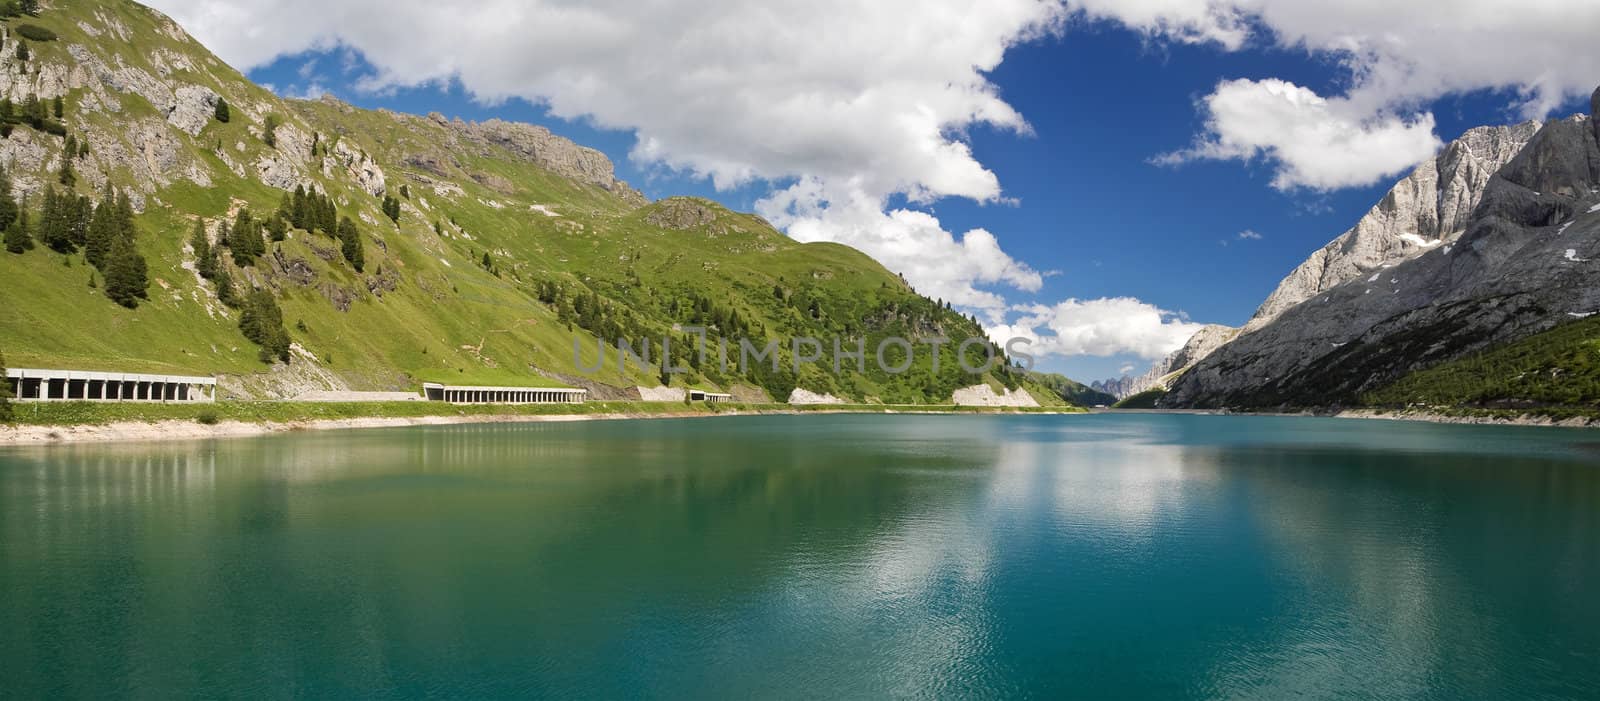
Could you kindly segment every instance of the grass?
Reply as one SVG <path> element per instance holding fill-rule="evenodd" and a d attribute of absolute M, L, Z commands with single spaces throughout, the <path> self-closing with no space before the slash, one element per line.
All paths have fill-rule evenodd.
<path fill-rule="evenodd" d="M 1165 389 L 1156 388 L 1132 395 L 1114 404 L 1112 408 L 1119 409 L 1156 409 L 1158 401 L 1168 393 Z"/>
<path fill-rule="evenodd" d="M 275 210 L 284 193 L 249 175 L 261 158 L 289 158 L 292 130 L 371 156 L 385 172 L 389 195 L 406 184 L 411 195 L 398 225 L 380 213 L 380 198 L 361 189 L 338 159 L 297 166 L 362 229 L 366 270 L 358 274 L 341 261 L 330 238 L 301 231 L 274 245 L 257 268 L 231 273 L 236 283 L 258 278 L 276 292 L 292 340 L 316 359 L 296 358 L 296 375 L 327 374 L 355 389 L 410 389 L 425 381 L 478 385 L 558 386 L 595 360 L 596 337 L 579 326 L 570 327 L 537 294 L 540 282 L 559 282 L 574 295 L 598 295 L 641 334 L 657 339 L 687 322 L 680 303 L 692 296 L 736 312 L 758 338 L 866 339 L 869 353 L 883 337 L 947 337 L 946 360 L 936 374 L 925 352 L 903 376 L 882 372 L 869 359 L 867 372 L 809 367 L 797 373 L 727 374 L 706 367 L 677 382 L 713 389 L 758 385 L 779 402 L 796 386 L 870 404 L 939 404 L 959 387 L 980 384 L 1026 388 L 1043 404 L 1065 404 L 1058 392 L 1005 371 L 968 376 L 948 356 L 964 339 L 984 336 L 979 324 L 918 294 L 896 275 L 857 250 L 831 243 L 798 243 L 757 217 L 698 200 L 713 213 L 712 221 L 679 231 L 651 224 L 663 210 L 690 204 L 681 199 L 642 206 L 597 186 L 558 176 L 502 146 L 463 143 L 453 129 L 427 118 L 358 109 L 332 102 L 284 100 L 253 84 L 145 7 L 126 1 L 61 0 L 30 21 L 62 38 L 36 47 L 35 63 L 74 67 L 67 46 L 83 45 L 104 62 L 215 90 L 233 106 L 231 122 L 208 122 L 197 136 L 174 131 L 176 165 L 160 173 L 141 172 L 143 161 L 108 170 L 112 182 L 127 189 L 161 182 L 137 220 L 140 250 L 150 262 L 150 299 L 135 310 L 122 309 L 87 284 L 91 270 L 81 258 L 38 249 L 24 255 L 0 254 L 0 277 L 15 291 L 0 308 L 0 347 L 14 366 L 243 377 L 258 397 L 273 380 L 237 327 L 237 314 L 207 303 L 210 289 L 186 269 L 185 243 L 197 218 L 215 224 L 240 204 L 261 215 Z M 134 92 L 115 92 L 122 111 L 80 111 L 87 88 L 70 92 L 64 121 L 72 133 L 89 138 L 94 163 L 106 152 L 143 153 L 129 135 L 165 127 L 165 114 Z M 625 369 L 613 362 L 589 379 L 615 387 L 657 384 L 655 369 Z M 284 117 L 277 150 L 266 146 L 253 131 L 269 112 Z M 61 139 L 19 129 L 12 139 L 31 139 L 48 154 L 60 151 Z M 309 284 L 272 270 L 276 259 L 310 272 Z M 435 157 L 438 173 L 417 166 L 419 156 Z M 394 290 L 381 288 L 378 271 L 399 280 Z M 194 170 L 205 172 L 205 187 L 187 179 Z M 53 172 L 25 174 L 52 183 Z M 497 270 L 479 264 L 487 251 Z M 76 190 L 92 196 L 85 176 Z M 582 363 L 572 360 L 576 340 Z M 533 210 L 550 207 L 557 218 Z"/>
<path fill-rule="evenodd" d="M 1368 407 L 1393 409 L 1410 408 L 1435 412 L 1464 411 L 1475 415 L 1530 414 L 1560 418 L 1600 416 L 1600 317 L 1568 322 L 1547 331 L 1502 346 L 1409 374 L 1393 384 L 1362 396 L 1362 403 Z"/>
<path fill-rule="evenodd" d="M 919 405 L 905 406 L 871 405 L 699 404 L 687 405 L 681 402 L 591 402 L 580 404 L 488 405 L 456 405 L 433 402 L 298 402 L 224 401 L 213 404 L 156 404 L 138 403 L 116 404 L 82 402 L 39 402 L 15 403 L 14 424 L 44 426 L 86 426 L 125 422 L 150 423 L 165 421 L 192 421 L 206 426 L 224 422 L 267 423 L 288 423 L 327 420 L 378 418 L 545 416 L 646 416 L 716 414 L 743 412 L 800 413 L 846 412 L 853 413 L 950 413 L 973 414 L 1053 413 L 1081 411 L 1069 408 L 1008 408 Z"/>

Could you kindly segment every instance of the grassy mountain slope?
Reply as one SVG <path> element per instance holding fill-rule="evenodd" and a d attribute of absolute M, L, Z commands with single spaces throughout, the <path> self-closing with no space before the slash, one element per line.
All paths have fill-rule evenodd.
<path fill-rule="evenodd" d="M 1028 379 L 1042 387 L 1049 390 L 1056 396 L 1071 404 L 1082 407 L 1110 406 L 1118 402 L 1113 395 L 1093 389 L 1084 384 L 1058 374 L 1033 372 L 1028 374 Z"/>
<path fill-rule="evenodd" d="M 21 255 L 0 253 L 0 341 L 11 365 L 224 375 L 226 391 L 238 396 L 287 397 L 309 389 L 414 389 L 420 381 L 591 387 L 599 397 L 621 396 L 621 388 L 659 384 L 656 368 L 619 368 L 614 347 L 604 370 L 585 376 L 572 361 L 575 337 L 585 366 L 594 363 L 599 339 L 674 337 L 680 350 L 689 344 L 681 325 L 709 326 L 712 337 L 786 338 L 798 335 L 866 341 L 867 371 L 833 374 L 830 361 L 793 373 L 787 350 L 780 370 L 721 371 L 713 361 L 673 381 L 782 401 L 796 385 L 861 402 L 941 403 L 958 387 L 988 381 L 1013 388 L 1025 382 L 1006 368 L 976 377 L 945 361 L 937 374 L 924 354 L 904 376 L 878 371 L 872 351 L 884 336 L 945 336 L 954 344 L 983 333 L 974 321 L 915 293 L 903 280 L 858 251 L 834 244 L 798 244 L 759 219 L 702 200 L 675 198 L 651 204 L 612 177 L 604 157 L 526 125 L 479 124 L 358 109 L 334 100 L 284 101 L 230 69 L 161 14 L 129 1 L 55 0 L 37 17 L 8 19 L 0 52 L 0 94 L 14 101 L 62 98 L 65 131 L 88 146 L 87 155 L 72 160 L 76 193 L 92 196 L 108 184 L 133 195 L 139 250 L 149 261 L 149 299 L 130 311 L 106 299 L 81 253 L 62 254 L 40 247 Z M 188 237 L 199 220 L 214 240 L 241 208 L 267 217 L 296 186 L 326 193 L 359 228 L 366 263 L 359 273 L 340 256 L 338 242 L 320 232 L 293 230 L 252 267 L 225 263 L 239 289 L 269 289 L 278 300 L 295 351 L 289 364 L 264 365 L 238 329 L 238 312 L 219 303 L 214 285 L 198 277 Z M 62 168 L 64 137 L 21 126 L 0 143 L 0 161 L 13 176 L 15 194 L 33 208 Z M 28 61 L 15 55 L 22 23 L 56 33 L 54 41 L 29 41 Z M 385 196 L 400 201 L 398 223 L 382 213 Z M 231 107 L 227 123 L 213 117 L 215 95 Z M 1037 384 L 1028 384 L 1041 399 L 1056 396 Z"/>
<path fill-rule="evenodd" d="M 1364 395 L 1362 403 L 1379 408 L 1479 409 L 1510 410 L 1560 414 L 1576 411 L 1590 415 L 1600 414 L 1600 317 L 1573 321 L 1512 343 L 1410 374 L 1385 388 Z"/>

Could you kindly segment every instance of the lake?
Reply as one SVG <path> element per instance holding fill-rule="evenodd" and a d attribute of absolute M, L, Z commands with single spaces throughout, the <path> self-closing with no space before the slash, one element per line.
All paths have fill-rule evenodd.
<path fill-rule="evenodd" d="M 1035 416 L 872 416 L 824 415 L 435 427 L 295 434 L 227 441 L 0 449 L 0 698 L 358 697 L 811 698 L 1594 698 L 1600 694 L 1600 431 L 1297 418 L 1151 415 Z"/>

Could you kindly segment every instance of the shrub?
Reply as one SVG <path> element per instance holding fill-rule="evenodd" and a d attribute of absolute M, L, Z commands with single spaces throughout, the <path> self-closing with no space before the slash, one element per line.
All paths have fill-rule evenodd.
<path fill-rule="evenodd" d="M 32 24 L 21 24 L 14 28 L 14 32 L 26 39 L 33 41 L 44 42 L 54 41 L 59 37 L 56 33 L 49 29 Z"/>
<path fill-rule="evenodd" d="M 218 424 L 220 419 L 218 414 L 215 410 L 207 409 L 198 413 L 196 417 L 196 422 L 203 425 L 212 426 Z"/>

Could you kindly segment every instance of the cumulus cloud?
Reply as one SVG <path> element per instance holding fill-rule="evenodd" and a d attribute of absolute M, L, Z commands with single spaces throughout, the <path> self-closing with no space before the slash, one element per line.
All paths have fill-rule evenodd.
<path fill-rule="evenodd" d="M 361 82 L 369 91 L 456 81 L 484 102 L 520 97 L 545 106 L 556 116 L 634 132 L 632 159 L 709 178 L 720 189 L 757 181 L 818 183 L 847 206 L 835 214 L 828 202 L 780 192 L 793 232 L 812 240 L 835 240 L 859 246 L 926 292 L 976 306 L 993 307 L 996 294 L 975 287 L 988 281 L 1037 290 L 1037 276 L 1002 252 L 993 236 L 979 230 L 954 238 L 924 211 L 884 211 L 881 204 L 900 194 L 916 205 L 951 196 L 989 203 L 1003 199 L 999 178 L 974 157 L 962 134 L 973 125 L 1026 133 L 1029 127 L 986 77 L 1012 45 L 1054 31 L 1068 15 L 1062 0 L 820 0 L 804 3 L 754 3 L 737 0 L 678 2 L 528 0 L 446 3 L 424 0 L 151 0 L 229 62 L 246 68 L 306 49 L 359 50 L 377 72 Z M 930 250 L 960 252 L 973 260 L 932 264 Z M 902 245 L 932 241 L 933 249 Z"/>
<path fill-rule="evenodd" d="M 1600 23 L 1600 4 L 1590 0 L 1528 0 L 1509 11 L 1502 0 L 1451 0 L 1311 2 L 1292 0 L 823 0 L 805 3 L 501 0 L 461 3 L 402 0 L 151 0 L 236 66 L 249 68 L 308 48 L 361 54 L 377 71 L 360 82 L 372 91 L 457 81 L 484 102 L 520 97 L 547 107 L 553 115 L 635 133 L 631 159 L 705 177 L 723 189 L 756 181 L 780 182 L 759 209 L 800 240 L 837 241 L 861 248 L 925 292 L 1004 319 L 1004 289 L 1040 290 L 1041 274 L 1007 254 L 993 235 L 980 228 L 957 235 L 919 207 L 948 196 L 995 203 L 1004 199 L 999 178 L 973 155 L 963 134 L 976 126 L 1027 134 L 1029 125 L 987 78 L 1011 46 L 1056 31 L 1073 16 L 1120 23 L 1156 40 L 1215 45 L 1226 51 L 1266 44 L 1330 57 L 1349 72 L 1342 95 L 1323 95 L 1281 79 L 1223 80 L 1200 103 L 1206 126 L 1190 146 L 1168 156 L 1169 163 L 1197 159 L 1261 160 L 1272 164 L 1275 187 L 1325 190 L 1371 183 L 1423 159 L 1439 144 L 1425 104 L 1440 96 L 1488 88 L 1508 90 L 1516 110 L 1537 117 L 1591 86 L 1600 51 L 1591 34 Z M 1131 352 L 1157 359 L 1198 328 L 1178 315 L 1129 298 L 1027 306 L 1013 324 L 1062 354 Z M 912 206 L 889 210 L 902 195 Z"/>
<path fill-rule="evenodd" d="M 1192 43 L 1213 43 L 1228 51 L 1259 44 L 1329 56 L 1347 68 L 1350 86 L 1344 95 L 1324 96 L 1282 80 L 1224 80 L 1201 103 L 1207 126 L 1193 147 L 1166 157 L 1166 163 L 1201 158 L 1249 160 L 1262 157 L 1275 165 L 1274 187 L 1324 190 L 1371 184 L 1432 154 L 1434 123 L 1421 106 L 1443 96 L 1487 89 L 1511 91 L 1512 105 L 1525 118 L 1543 117 L 1558 106 L 1593 89 L 1600 60 L 1600 42 L 1593 41 L 1593 29 L 1600 25 L 1600 4 L 1589 0 L 1530 0 L 1511 7 L 1501 0 L 1448 0 L 1317 2 L 1284 0 L 1075 0 L 1074 7 L 1091 18 L 1117 22 L 1157 37 Z"/>
<path fill-rule="evenodd" d="M 1070 299 L 1053 305 L 1033 305 L 1019 308 L 1020 318 L 1013 323 L 995 325 L 989 329 L 989 335 L 997 344 L 1024 337 L 1032 342 L 1029 352 L 1036 356 L 1111 356 L 1130 354 L 1152 361 L 1160 359 L 1181 348 L 1203 325 L 1191 322 L 1180 313 L 1168 311 L 1133 298 L 1121 297 L 1089 300 Z"/>
<path fill-rule="evenodd" d="M 1236 236 L 1240 240 L 1263 240 L 1263 235 L 1253 230 L 1247 229 L 1241 232 Z"/>
<path fill-rule="evenodd" d="M 1428 113 L 1405 118 L 1388 114 L 1364 115 L 1346 99 L 1326 99 L 1305 88 L 1275 78 L 1259 81 L 1242 79 L 1222 82 L 1204 101 L 1206 132 L 1193 147 L 1158 158 L 1157 163 L 1176 164 L 1198 159 L 1235 160 L 1269 159 L 1279 164 L 1271 184 L 1278 189 L 1306 188 L 1328 190 L 1369 184 L 1376 179 L 1403 172 L 1436 152 L 1443 145 L 1434 134 L 1434 117 Z"/>

